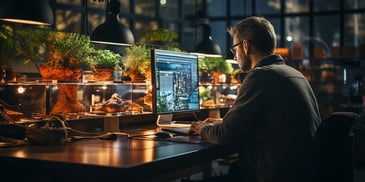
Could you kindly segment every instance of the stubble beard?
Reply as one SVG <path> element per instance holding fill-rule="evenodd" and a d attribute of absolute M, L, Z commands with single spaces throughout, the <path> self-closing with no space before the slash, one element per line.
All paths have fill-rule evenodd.
<path fill-rule="evenodd" d="M 252 65 L 252 61 L 248 55 L 243 55 L 241 60 L 242 60 L 241 66 L 241 70 L 244 72 L 247 72 L 251 70 Z"/>

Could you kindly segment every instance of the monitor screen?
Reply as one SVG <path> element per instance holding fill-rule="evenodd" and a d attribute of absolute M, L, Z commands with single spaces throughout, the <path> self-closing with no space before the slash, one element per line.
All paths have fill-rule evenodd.
<path fill-rule="evenodd" d="M 199 89 L 198 56 L 184 52 L 172 51 L 153 49 L 152 52 L 152 81 L 154 92 L 154 110 L 157 115 L 167 114 L 171 114 L 179 112 L 187 112 L 198 111 L 200 108 Z"/>

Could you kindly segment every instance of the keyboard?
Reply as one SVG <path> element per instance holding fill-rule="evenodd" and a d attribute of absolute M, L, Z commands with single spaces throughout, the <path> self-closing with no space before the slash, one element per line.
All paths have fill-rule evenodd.
<path fill-rule="evenodd" d="M 188 127 L 189 129 L 191 124 L 189 124 L 193 121 L 172 121 L 172 122 L 164 124 L 158 123 L 157 122 L 157 126 L 161 127 L 172 128 L 186 128 Z"/>
<path fill-rule="evenodd" d="M 171 132 L 176 134 L 185 135 L 196 135 L 192 133 L 190 133 L 190 126 L 188 127 L 162 127 L 162 130 L 165 131 Z"/>

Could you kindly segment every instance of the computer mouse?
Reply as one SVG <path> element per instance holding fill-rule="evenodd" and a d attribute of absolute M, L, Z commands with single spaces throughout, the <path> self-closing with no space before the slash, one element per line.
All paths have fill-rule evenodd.
<path fill-rule="evenodd" d="M 172 138 L 173 136 L 174 135 L 170 133 L 165 131 L 158 131 L 160 132 L 156 132 L 155 135 L 157 138 Z"/>

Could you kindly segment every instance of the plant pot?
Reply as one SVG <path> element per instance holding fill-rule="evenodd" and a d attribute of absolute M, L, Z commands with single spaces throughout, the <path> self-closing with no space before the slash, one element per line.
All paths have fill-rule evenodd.
<path fill-rule="evenodd" d="M 77 98 L 77 93 L 78 85 L 71 83 L 67 83 L 63 84 L 57 84 L 58 90 L 58 97 L 56 102 L 51 109 L 51 113 L 72 113 L 85 112 L 86 110 L 85 106 L 80 103 Z M 43 80 L 49 80 L 78 80 L 81 76 L 82 71 L 79 69 L 71 70 L 73 69 L 65 69 L 48 67 L 47 65 L 40 65 L 39 70 Z"/>
<path fill-rule="evenodd" d="M 146 77 L 142 74 L 139 72 L 132 71 L 128 71 L 128 73 L 127 73 L 129 77 L 130 77 L 132 82 L 135 83 L 144 83 L 146 81 Z"/>
<path fill-rule="evenodd" d="M 96 68 L 94 74 L 94 80 L 97 81 L 113 81 L 113 75 L 114 69 L 106 69 Z"/>
<path fill-rule="evenodd" d="M 51 67 L 47 65 L 39 65 L 38 67 L 43 80 L 77 80 L 81 77 L 82 71 L 81 69 L 55 68 Z"/>

